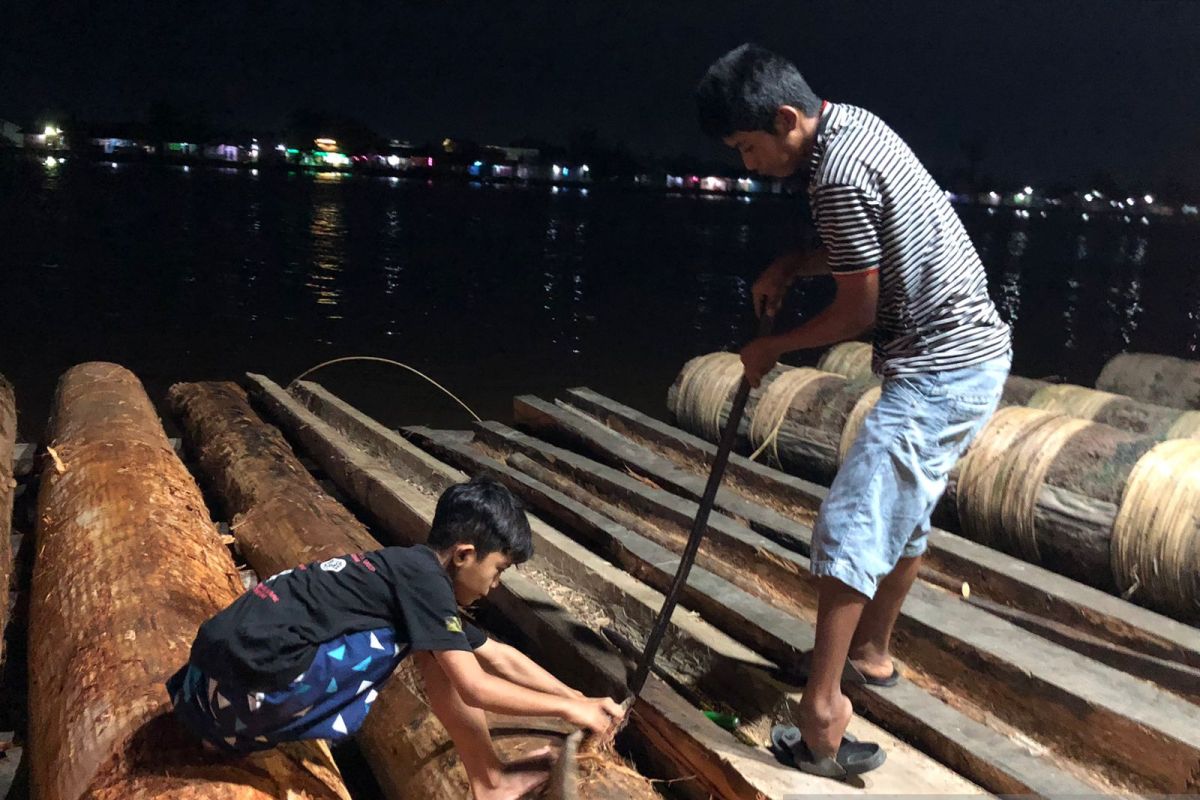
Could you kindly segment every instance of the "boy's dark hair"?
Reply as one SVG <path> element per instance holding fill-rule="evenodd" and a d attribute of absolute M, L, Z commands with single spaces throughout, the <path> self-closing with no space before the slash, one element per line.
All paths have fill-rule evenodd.
<path fill-rule="evenodd" d="M 728 52 L 711 65 L 695 90 L 701 129 L 713 138 L 725 138 L 737 131 L 775 131 L 774 123 L 779 107 L 789 105 L 801 109 L 808 118 L 818 114 L 821 102 L 792 62 L 760 46 L 746 43 Z"/>
<path fill-rule="evenodd" d="M 532 534 L 522 503 L 507 488 L 491 478 L 480 476 L 467 482 L 454 485 L 445 490 L 439 498 L 427 542 L 429 547 L 441 551 L 462 543 L 474 545 L 480 559 L 496 551 L 503 552 L 515 564 L 527 561 L 533 554 Z"/>

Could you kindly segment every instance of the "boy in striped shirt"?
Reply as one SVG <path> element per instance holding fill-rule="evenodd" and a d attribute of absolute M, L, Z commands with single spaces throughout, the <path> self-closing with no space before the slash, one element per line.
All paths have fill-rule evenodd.
<path fill-rule="evenodd" d="M 905 143 L 876 116 L 858 107 L 818 99 L 792 62 L 760 47 L 742 44 L 709 67 L 696 92 L 701 128 L 739 152 L 747 169 L 772 178 L 806 175 L 813 220 L 822 245 L 808 252 L 785 255 L 771 264 L 753 285 L 756 313 L 774 313 L 795 278 L 832 275 L 837 292 L 831 306 L 792 330 L 755 340 L 740 352 L 747 377 L 755 387 L 783 353 L 835 344 L 874 329 L 873 370 L 883 378 L 881 397 L 867 417 L 831 487 L 814 528 L 810 563 L 820 586 L 816 638 L 797 726 L 777 725 L 771 737 L 779 755 L 807 772 L 834 777 L 865 772 L 882 764 L 885 754 L 876 746 L 843 737 L 853 709 L 840 687 L 844 677 L 878 686 L 893 686 L 900 677 L 889 651 L 892 630 L 926 548 L 931 512 L 943 492 L 949 471 L 996 408 L 1011 362 L 1010 332 L 989 298 L 983 265 L 947 198 Z"/>

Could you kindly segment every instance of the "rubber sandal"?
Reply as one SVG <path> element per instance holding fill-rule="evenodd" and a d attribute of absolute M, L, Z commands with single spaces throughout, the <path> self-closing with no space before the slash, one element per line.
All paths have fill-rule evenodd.
<path fill-rule="evenodd" d="M 886 752 L 877 744 L 857 741 L 853 736 L 844 736 L 835 757 L 816 758 L 802 739 L 799 730 L 794 726 L 780 724 L 773 727 L 771 732 L 772 750 L 779 761 L 809 774 L 836 779 L 863 774 L 879 767 L 886 761 Z"/>
<path fill-rule="evenodd" d="M 843 681 L 855 684 L 887 688 L 897 685 L 901 677 L 898 669 L 894 664 L 892 673 L 887 678 L 878 678 L 865 675 L 851 662 L 847 660 L 847 667 L 843 674 Z"/>
<path fill-rule="evenodd" d="M 885 678 L 870 677 L 861 672 L 848 658 L 843 668 L 842 683 L 853 685 L 865 685 L 884 688 L 896 686 L 902 676 L 894 662 L 892 674 Z M 811 660 L 811 651 L 803 654 L 796 663 L 794 676 L 802 685 L 807 682 Z"/>

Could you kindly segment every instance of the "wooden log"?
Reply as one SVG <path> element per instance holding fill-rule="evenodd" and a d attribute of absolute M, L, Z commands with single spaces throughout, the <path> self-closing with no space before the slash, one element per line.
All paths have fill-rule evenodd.
<path fill-rule="evenodd" d="M 346 509 L 324 493 L 302 465 L 277 429 L 264 423 L 249 406 L 244 392 L 233 383 L 177 384 L 170 389 L 169 400 L 183 427 L 201 468 L 233 519 L 232 528 L 249 563 L 262 574 L 272 574 L 295 565 L 343 554 L 377 549 L 381 546 Z M 383 689 L 357 738 L 381 786 L 390 798 L 417 797 L 460 798 L 469 794 L 467 779 L 446 732 L 414 690 L 415 683 L 399 670 Z M 548 736 L 537 731 L 556 728 L 553 721 L 530 719 L 514 729 L 511 720 L 492 716 L 489 721 L 498 750 L 504 758 L 518 756 L 547 744 Z M 583 798 L 641 797 L 646 795 L 627 775 L 616 772 L 594 775 Z M 561 742 L 566 732 L 549 738 Z"/>
<path fill-rule="evenodd" d="M 465 475 L 446 466 L 314 384 L 300 383 L 293 390 L 304 405 L 262 376 L 249 376 L 257 394 L 275 418 L 294 435 L 348 494 L 356 499 L 399 542 L 423 541 L 433 516 L 434 499 L 443 487 L 465 479 Z M 651 679 L 635 704 L 628 729 L 667 777 L 685 781 L 673 785 L 699 797 L 715 796 L 740 799 L 783 798 L 794 784 L 795 773 L 777 765 L 763 754 L 747 748 L 711 722 L 657 679 Z M 561 674 L 570 676 L 577 687 L 591 694 L 619 695 L 625 691 L 625 672 L 619 658 L 598 637 L 581 635 L 582 628 L 521 575 L 510 570 L 489 597 L 489 605 L 500 609 L 507 621 L 523 630 L 541 662 Z M 529 518 L 535 539 L 535 555 L 530 564 L 535 570 L 546 542 L 564 537 L 534 517 Z"/>
<path fill-rule="evenodd" d="M 241 594 L 236 569 L 214 529 L 197 486 L 169 446 L 155 411 L 136 377 L 116 364 L 88 363 L 69 370 L 59 382 L 46 437 L 55 454 L 43 464 L 38 501 L 37 553 L 31 594 L 29 632 L 29 748 L 32 794 L 38 800 L 186 798 L 265 800 L 278 797 L 350 800 L 326 747 L 312 742 L 238 759 L 211 754 L 177 724 L 163 683 L 185 662 L 198 625 Z"/>
<path fill-rule="evenodd" d="M 948 688 L 1023 730 L 1065 758 L 1078 759 L 1110 780 L 1146 788 L 1193 785 L 1198 777 L 1179 765 L 1200 763 L 1200 709 L 1183 699 L 1047 641 L 941 591 L 920 584 L 914 585 L 897 624 L 896 652 L 928 680 Z M 482 423 L 477 434 L 485 444 L 502 452 L 520 453 L 655 525 L 671 549 L 681 549 L 696 505 L 611 469 L 494 423 Z M 808 607 L 808 616 L 815 616 L 815 583 L 808 574 L 806 559 L 720 515 L 714 515 L 698 562 L 735 585 L 777 607 Z M 1088 708 L 1089 725 L 1076 724 L 1074 716 L 1078 708 Z"/>
<path fill-rule="evenodd" d="M 14 492 L 16 485 L 14 474 L 15 468 L 14 451 L 16 435 L 16 412 L 15 395 L 12 385 L 0 375 L 0 671 L 5 661 L 5 635 L 8 619 L 9 594 L 13 563 L 13 554 L 11 545 L 13 505 Z"/>
<path fill-rule="evenodd" d="M 1096 389 L 1125 395 L 1154 404 L 1184 409 L 1200 409 L 1200 362 L 1160 355 L 1140 353 L 1123 353 L 1115 356 L 1106 363 L 1096 383 Z"/>
<path fill-rule="evenodd" d="M 969 585 L 972 596 L 979 595 L 1047 621 L 1037 629 L 1061 638 L 1052 628 L 1075 630 L 1126 651 L 1145 653 L 1147 658 L 1185 665 L 1192 670 L 1200 669 L 1200 630 L 943 530 L 932 529 L 925 562 L 940 574 Z M 699 499 L 715 448 L 711 444 L 587 389 L 572 389 L 565 396 L 571 405 L 560 410 L 524 396 L 513 402 L 517 421 L 543 438 L 563 443 L 614 467 L 630 470 L 685 497 Z M 738 518 L 745 519 L 756 530 L 807 555 L 807 530 L 827 490 L 823 487 L 768 468 L 739 456 L 730 458 L 725 486 L 717 494 L 717 507 Z M 1029 616 L 1022 616 L 1025 626 L 1037 626 Z M 1155 673 L 1154 664 L 1148 664 L 1146 678 Z M 1121 661 L 1122 669 L 1131 670 L 1129 661 Z"/>

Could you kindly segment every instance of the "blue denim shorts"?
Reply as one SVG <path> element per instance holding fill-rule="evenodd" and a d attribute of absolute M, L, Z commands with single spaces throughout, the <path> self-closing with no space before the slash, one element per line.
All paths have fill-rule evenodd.
<path fill-rule="evenodd" d="M 812 574 L 833 577 L 871 599 L 881 579 L 893 570 L 900 559 L 921 555 L 926 549 L 931 514 L 945 489 L 948 473 L 995 410 L 1011 365 L 1011 353 L 986 362 L 960 369 L 885 379 L 879 400 L 866 417 L 824 501 L 814 529 L 811 553 Z"/>

